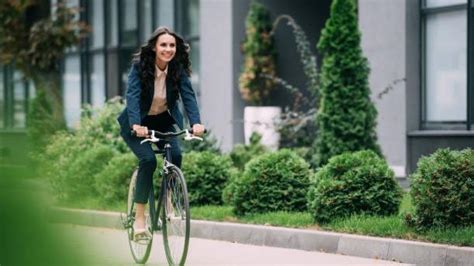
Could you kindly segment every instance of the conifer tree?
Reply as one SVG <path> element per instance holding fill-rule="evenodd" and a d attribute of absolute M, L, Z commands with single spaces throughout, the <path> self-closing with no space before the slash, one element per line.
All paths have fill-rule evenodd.
<path fill-rule="evenodd" d="M 369 69 L 368 60 L 364 57 L 360 44 L 361 34 L 358 28 L 356 5 L 355 0 L 333 0 L 329 18 L 326 23 L 317 46 L 323 58 L 320 80 L 321 82 L 320 103 L 316 119 L 319 131 L 315 142 L 313 162 L 316 166 L 322 166 L 333 156 L 349 151 L 356 151 L 370 149 L 380 154 L 380 149 L 377 143 L 376 128 L 376 122 L 377 112 L 374 105 L 370 99 L 370 89 L 368 83 Z"/>

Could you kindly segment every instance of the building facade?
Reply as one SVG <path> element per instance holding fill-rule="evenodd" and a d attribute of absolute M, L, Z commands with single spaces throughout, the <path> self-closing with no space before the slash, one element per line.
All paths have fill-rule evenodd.
<path fill-rule="evenodd" d="M 474 0 L 358 0 L 359 27 L 362 34 L 362 48 L 370 64 L 371 72 L 369 81 L 373 99 L 378 111 L 378 139 L 385 157 L 398 176 L 405 176 L 415 170 L 417 160 L 423 155 L 428 155 L 438 148 L 447 147 L 458 149 L 474 146 L 474 113 L 473 52 L 474 40 L 471 33 L 474 29 L 473 9 Z M 94 27 L 91 36 L 77 47 L 69 50 L 63 64 L 63 96 L 68 124 L 73 127 L 79 118 L 81 105 L 87 102 L 98 107 L 107 99 L 124 94 L 131 56 L 157 25 L 168 25 L 190 41 L 193 71 L 192 82 L 197 92 L 204 122 L 218 139 L 224 151 L 229 151 L 234 144 L 243 142 L 243 103 L 238 88 L 238 80 L 243 60 L 240 48 L 245 32 L 245 20 L 251 0 L 75 0 L 68 3 L 83 7 L 81 18 Z M 0 130 L 3 137 L 9 132 L 21 132 L 24 125 L 27 99 L 35 93 L 16 71 L 4 66 L 0 72 Z M 293 16 L 306 33 L 314 50 L 325 22 L 329 16 L 331 0 L 293 0 L 289 6 L 287 0 L 259 0 L 271 11 L 273 18 L 284 13 Z M 278 56 L 277 74 L 297 87 L 305 85 L 305 79 L 296 49 L 294 37 L 290 27 L 281 23 L 275 33 Z"/>

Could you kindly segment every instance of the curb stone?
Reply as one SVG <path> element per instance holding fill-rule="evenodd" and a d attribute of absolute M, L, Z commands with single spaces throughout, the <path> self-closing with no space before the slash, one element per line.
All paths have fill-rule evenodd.
<path fill-rule="evenodd" d="M 314 230 L 286 228 L 269 226 L 234 223 L 191 220 L 191 237 L 218 240 L 246 244 L 257 245 L 333 253 L 369 258 L 374 258 L 386 260 L 390 260 L 419 265 L 430 265 L 452 266 L 463 265 L 474 266 L 474 247 L 459 247 L 450 245 L 436 244 L 414 241 L 386 238 L 364 236 Z M 118 229 L 123 229 L 119 213 L 113 212 L 59 208 L 51 208 L 49 212 L 50 221 L 56 223 L 66 223 L 96 227 L 104 227 Z"/>

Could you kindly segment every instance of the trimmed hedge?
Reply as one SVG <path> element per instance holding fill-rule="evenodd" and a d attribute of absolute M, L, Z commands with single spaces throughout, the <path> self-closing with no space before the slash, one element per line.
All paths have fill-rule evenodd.
<path fill-rule="evenodd" d="M 231 188 L 227 193 L 231 195 L 234 214 L 243 215 L 251 213 L 260 213 L 276 211 L 302 211 L 306 210 L 306 195 L 309 183 L 309 177 L 311 173 L 309 166 L 303 159 L 290 150 L 284 149 L 279 151 L 262 155 L 253 159 L 245 166 L 245 170 L 242 176 L 237 178 L 230 184 Z"/>
<path fill-rule="evenodd" d="M 262 136 L 256 132 L 253 132 L 250 138 L 250 145 L 239 144 L 235 145 L 233 149 L 229 155 L 232 161 L 234 166 L 241 170 L 244 170 L 245 164 L 249 162 L 253 158 L 266 152 L 267 152 L 267 148 L 264 145 L 260 143 Z"/>
<path fill-rule="evenodd" d="M 56 179 L 56 185 L 61 186 L 61 190 L 65 192 L 65 197 L 70 200 L 77 200 L 84 196 L 97 196 L 97 190 L 95 184 L 95 175 L 103 169 L 116 153 L 109 147 L 104 145 L 101 145 L 77 155 L 74 160 L 69 163 L 67 168 L 63 169 L 64 173 L 64 179 L 60 180 Z"/>
<path fill-rule="evenodd" d="M 315 220 L 320 223 L 326 223 L 338 218 L 343 218 L 358 214 L 377 215 L 388 215 L 397 214 L 402 196 L 401 189 L 398 184 L 394 179 L 394 174 L 387 164 L 385 160 L 381 158 L 373 151 L 368 150 L 354 153 L 345 153 L 331 158 L 328 163 L 316 173 L 312 179 L 308 195 L 308 203 L 309 209 Z"/>
<path fill-rule="evenodd" d="M 474 224 L 474 150 L 468 149 L 457 151 L 446 149 L 440 149 L 430 156 L 421 158 L 418 163 L 416 171 L 410 176 L 411 184 L 411 190 L 410 192 L 415 210 L 414 217 L 410 218 L 408 214 L 408 220 L 409 224 L 413 225 L 418 229 L 423 230 L 435 227 L 469 226 Z"/>
<path fill-rule="evenodd" d="M 129 153 L 125 154 L 121 154 L 112 158 L 102 171 L 95 176 L 96 186 L 98 194 L 101 200 L 107 203 L 111 203 L 123 201 L 127 198 L 129 185 L 132 175 L 138 164 L 138 161 L 136 157 L 133 153 Z"/>
<path fill-rule="evenodd" d="M 229 178 L 232 165 L 232 163 L 229 157 L 216 154 L 208 151 L 202 152 L 190 152 L 184 155 L 182 166 L 182 170 L 186 180 L 189 194 L 190 204 L 195 205 L 208 205 L 206 204 L 218 205 L 222 204 L 222 191 Z"/>

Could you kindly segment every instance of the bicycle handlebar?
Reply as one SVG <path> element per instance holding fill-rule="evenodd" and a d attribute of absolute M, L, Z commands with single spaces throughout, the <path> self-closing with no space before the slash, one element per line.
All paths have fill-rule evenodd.
<path fill-rule="evenodd" d="M 164 138 L 179 136 L 187 133 L 192 134 L 193 134 L 193 130 L 191 127 L 190 129 L 186 129 L 178 132 L 162 132 L 154 130 L 148 130 L 148 134 L 147 137 L 151 137 L 153 134 L 154 132 L 155 137 L 159 137 Z M 131 135 L 133 136 L 137 136 L 135 130 L 131 130 Z M 207 129 L 206 130 L 205 128 L 204 133 L 207 133 Z"/>
<path fill-rule="evenodd" d="M 178 132 L 162 132 L 154 130 L 148 130 L 147 138 L 140 142 L 142 144 L 146 142 L 156 142 L 160 141 L 160 137 L 165 139 L 167 138 L 179 136 L 185 134 L 185 140 L 189 141 L 192 140 L 198 140 L 202 141 L 203 139 L 199 137 L 193 135 L 193 128 L 189 129 L 182 130 Z M 136 132 L 137 131 L 133 130 L 131 132 L 132 136 L 136 136 Z M 205 129 L 203 133 L 207 133 L 207 129 Z"/>

